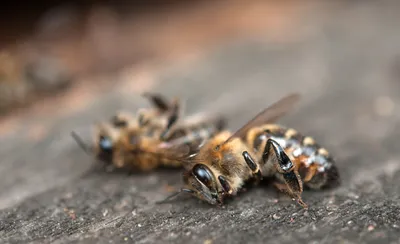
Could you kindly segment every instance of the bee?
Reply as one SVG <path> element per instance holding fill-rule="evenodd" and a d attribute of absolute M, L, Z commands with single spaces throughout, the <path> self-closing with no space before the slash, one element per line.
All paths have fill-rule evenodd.
<path fill-rule="evenodd" d="M 112 117 L 110 121 L 97 124 L 94 133 L 94 147 L 89 149 L 75 133 L 72 134 L 76 141 L 87 151 L 92 151 L 100 161 L 110 163 L 118 168 L 127 168 L 142 171 L 150 171 L 160 166 L 175 167 L 182 167 L 182 162 L 174 159 L 181 155 L 186 155 L 197 150 L 205 141 L 223 129 L 225 125 L 225 119 L 220 116 L 209 116 L 202 114 L 194 115 L 183 119 L 179 119 L 182 115 L 181 107 L 178 99 L 174 99 L 174 102 L 168 103 L 159 95 L 147 94 L 155 107 L 151 109 L 141 109 L 136 116 L 125 113 L 119 113 Z"/>
<path fill-rule="evenodd" d="M 328 151 L 320 146 L 310 137 L 304 136 L 293 129 L 284 127 L 274 123 L 281 117 L 287 113 L 300 98 L 299 94 L 294 93 L 283 98 L 265 109 L 234 133 L 225 130 L 220 132 L 207 142 L 194 157 L 186 159 L 187 163 L 183 175 L 184 188 L 158 203 L 162 203 L 183 192 L 189 193 L 202 200 L 214 205 L 222 205 L 226 197 L 235 196 L 247 181 L 253 180 L 257 182 L 267 178 L 273 179 L 274 185 L 280 190 L 285 192 L 306 209 L 307 204 L 303 202 L 301 195 L 304 187 L 318 190 L 334 186 L 340 183 L 337 167 Z"/>
<path fill-rule="evenodd" d="M 165 126 L 163 134 L 166 134 L 172 125 L 177 121 L 177 117 L 179 113 L 179 101 L 176 97 L 172 102 L 167 101 L 164 97 L 159 94 L 145 93 L 142 95 L 149 100 L 152 106 L 151 108 L 140 108 L 136 115 L 125 112 L 119 112 L 108 121 L 95 124 L 93 132 L 93 137 L 94 145 L 93 150 L 96 157 L 101 161 L 114 163 L 114 165 L 121 165 L 121 160 L 118 160 L 118 163 L 113 162 L 114 154 L 116 148 L 119 148 L 120 140 L 124 135 L 124 133 L 135 131 L 137 135 L 148 136 L 152 136 L 148 132 L 153 130 L 155 128 L 160 128 Z M 165 123 L 170 123 L 170 125 L 165 125 Z"/>

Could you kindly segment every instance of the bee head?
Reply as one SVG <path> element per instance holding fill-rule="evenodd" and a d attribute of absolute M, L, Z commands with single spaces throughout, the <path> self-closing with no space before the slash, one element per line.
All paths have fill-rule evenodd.
<path fill-rule="evenodd" d="M 209 167 L 204 164 L 195 164 L 192 169 L 183 174 L 183 178 L 187 188 L 191 190 L 192 194 L 196 196 L 196 197 L 213 205 L 217 204 L 221 202 L 216 179 L 212 171 Z"/>
<path fill-rule="evenodd" d="M 87 154 L 92 156 L 94 154 L 101 161 L 106 163 L 110 163 L 111 161 L 112 156 L 114 147 L 112 138 L 106 133 L 102 130 L 101 132 L 96 134 L 95 139 L 94 147 L 89 145 L 83 141 L 83 140 L 78 134 L 73 131 L 71 133 L 72 138 L 77 142 L 77 143 Z"/>
<path fill-rule="evenodd" d="M 105 153 L 111 153 L 113 148 L 113 144 L 112 140 L 109 136 L 101 135 L 99 137 L 98 145 L 101 151 Z"/>

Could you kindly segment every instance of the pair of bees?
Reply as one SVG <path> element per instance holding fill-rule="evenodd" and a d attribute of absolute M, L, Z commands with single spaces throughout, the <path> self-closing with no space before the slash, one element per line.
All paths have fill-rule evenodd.
<path fill-rule="evenodd" d="M 304 188 L 319 190 L 337 186 L 340 182 L 339 174 L 334 162 L 328 151 L 319 145 L 310 137 L 302 135 L 295 130 L 275 124 L 277 120 L 289 112 L 300 99 L 300 95 L 295 93 L 282 98 L 262 111 L 238 130 L 233 133 L 225 129 L 225 119 L 221 117 L 206 117 L 199 116 L 184 118 L 179 100 L 175 99 L 169 102 L 160 95 L 152 94 L 146 94 L 154 106 L 148 109 L 142 109 L 134 116 L 119 113 L 106 123 L 96 124 L 94 146 L 91 150 L 100 160 L 111 163 L 117 167 L 132 167 L 141 171 L 149 171 L 161 166 L 182 167 L 184 187 L 179 191 L 166 198 L 162 203 L 181 193 L 188 193 L 213 205 L 222 205 L 225 198 L 236 195 L 243 187 L 245 183 L 253 180 L 257 183 L 265 178 L 272 179 L 274 184 L 280 191 L 284 191 L 302 206 L 307 207 L 301 196 Z M 81 146 L 90 151 L 74 133 L 75 138 Z"/>

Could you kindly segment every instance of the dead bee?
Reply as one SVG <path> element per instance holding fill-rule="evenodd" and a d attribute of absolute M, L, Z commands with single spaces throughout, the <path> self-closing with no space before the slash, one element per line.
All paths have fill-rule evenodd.
<path fill-rule="evenodd" d="M 182 162 L 173 158 L 193 152 L 204 142 L 223 129 L 225 125 L 225 119 L 218 116 L 212 117 L 208 117 L 204 115 L 199 116 L 195 116 L 179 119 L 182 116 L 179 102 L 176 98 L 172 103 L 168 104 L 158 95 L 151 95 L 150 97 L 156 109 L 141 110 L 136 117 L 128 114 L 118 114 L 112 118 L 110 122 L 98 124 L 95 129 L 94 148 L 90 150 L 75 133 L 73 136 L 86 151 L 93 151 L 99 160 L 111 163 L 118 168 L 129 168 L 141 171 L 149 171 L 159 166 L 181 167 Z"/>
<path fill-rule="evenodd" d="M 221 132 L 207 142 L 193 158 L 187 159 L 187 165 L 183 174 L 184 188 L 159 203 L 164 202 L 182 192 L 187 192 L 211 204 L 222 204 L 225 197 L 236 195 L 246 181 L 253 179 L 258 181 L 264 178 L 275 178 L 275 185 L 280 190 L 285 191 L 301 205 L 306 208 L 307 206 L 302 200 L 303 185 L 313 189 L 321 189 L 339 184 L 339 175 L 333 160 L 325 149 L 316 144 L 313 139 L 301 135 L 292 129 L 288 129 L 276 124 L 272 124 L 289 111 L 300 98 L 299 94 L 292 94 L 283 98 L 260 113 L 233 134 L 228 131 Z"/>
<path fill-rule="evenodd" d="M 133 133 L 138 137 L 153 137 L 150 132 L 154 130 L 164 128 L 163 132 L 165 135 L 176 121 L 180 112 L 179 108 L 179 100 L 175 98 L 172 102 L 168 102 L 164 97 L 159 94 L 146 93 L 142 95 L 150 100 L 152 107 L 139 109 L 136 115 L 134 115 L 124 112 L 120 112 L 113 116 L 110 121 L 96 124 L 94 128 L 94 145 L 93 150 L 98 159 L 103 161 L 110 162 L 117 166 L 122 167 L 122 162 L 115 153 L 116 150 L 121 151 L 124 147 L 120 144 L 128 145 L 124 137 L 129 136 L 127 135 Z M 118 163 L 113 159 L 117 158 Z"/>
<path fill-rule="evenodd" d="M 125 112 L 120 112 L 113 116 L 109 121 L 97 123 L 94 125 L 93 134 L 93 146 L 90 148 L 80 139 L 78 135 L 73 132 L 72 136 L 85 151 L 93 153 L 98 160 L 108 163 L 113 163 L 114 152 L 117 147 L 117 143 L 120 139 L 122 134 L 122 130 L 129 127 L 130 128 L 134 127 L 139 128 L 145 128 L 145 125 L 153 125 L 157 124 L 159 127 L 165 121 L 167 116 L 173 111 L 177 112 L 178 106 L 179 104 L 177 99 L 170 103 L 162 96 L 159 94 L 146 93 L 142 95 L 149 100 L 152 106 L 151 108 L 145 108 L 139 109 L 138 113 L 135 115 Z M 142 131 L 138 130 L 138 134 L 143 133 Z"/>
<path fill-rule="evenodd" d="M 224 119 L 217 117 L 213 118 L 205 117 L 196 116 L 183 119 L 180 123 L 177 121 L 173 128 L 166 130 L 165 127 L 150 123 L 145 126 L 131 126 L 122 130 L 119 138 L 113 151 L 113 157 L 112 161 L 116 167 L 121 168 L 123 167 L 136 169 L 140 171 L 149 171 L 160 166 L 173 167 L 181 167 L 183 162 L 179 160 L 174 160 L 178 157 L 190 154 L 196 152 L 202 145 L 206 141 L 224 128 Z"/>

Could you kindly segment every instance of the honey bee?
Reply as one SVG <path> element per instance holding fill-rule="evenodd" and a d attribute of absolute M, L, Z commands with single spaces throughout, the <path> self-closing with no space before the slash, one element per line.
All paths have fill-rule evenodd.
<path fill-rule="evenodd" d="M 177 120 L 179 113 L 179 100 L 175 98 L 172 102 L 168 102 L 164 97 L 159 94 L 145 93 L 143 95 L 145 98 L 149 99 L 152 106 L 151 108 L 140 108 L 136 115 L 125 112 L 119 112 L 108 121 L 95 124 L 94 128 L 93 137 L 94 145 L 93 149 L 94 153 L 99 160 L 107 162 L 111 162 L 115 165 L 121 165 L 121 160 L 119 160 L 117 164 L 113 159 L 115 156 L 115 150 L 120 147 L 121 142 L 120 140 L 127 132 L 131 133 L 135 131 L 137 135 L 146 136 L 152 136 L 148 132 L 165 126 L 163 133 L 166 134 L 170 128 Z M 165 123 L 170 123 L 169 125 L 165 125 Z"/>
<path fill-rule="evenodd" d="M 222 205 L 225 197 L 236 195 L 246 182 L 250 180 L 260 181 L 265 178 L 271 178 L 278 189 L 284 191 L 302 206 L 307 207 L 301 197 L 303 186 L 316 190 L 335 186 L 340 182 L 337 168 L 328 151 L 320 146 L 310 137 L 303 136 L 293 129 L 287 128 L 274 123 L 291 109 L 300 98 L 299 94 L 294 93 L 285 97 L 268 107 L 234 133 L 227 131 L 222 131 L 209 140 L 194 157 L 188 158 L 183 174 L 184 188 L 158 203 L 162 203 L 182 192 L 190 193 L 196 197 L 213 205 Z"/>
<path fill-rule="evenodd" d="M 149 109 L 141 109 L 136 116 L 125 113 L 119 113 L 111 118 L 108 122 L 100 123 L 95 126 L 94 137 L 94 147 L 89 149 L 75 133 L 72 134 L 76 141 L 87 151 L 92 151 L 100 161 L 110 163 L 118 168 L 127 168 L 142 171 L 150 171 L 160 166 L 175 167 L 182 167 L 182 161 L 174 159 L 182 155 L 186 155 L 192 152 L 208 139 L 224 128 L 225 124 L 225 119 L 219 116 L 194 115 L 186 118 L 178 119 L 182 117 L 179 100 L 175 98 L 172 103 L 167 103 L 160 95 L 150 94 L 145 94 L 152 102 L 155 108 Z"/>

